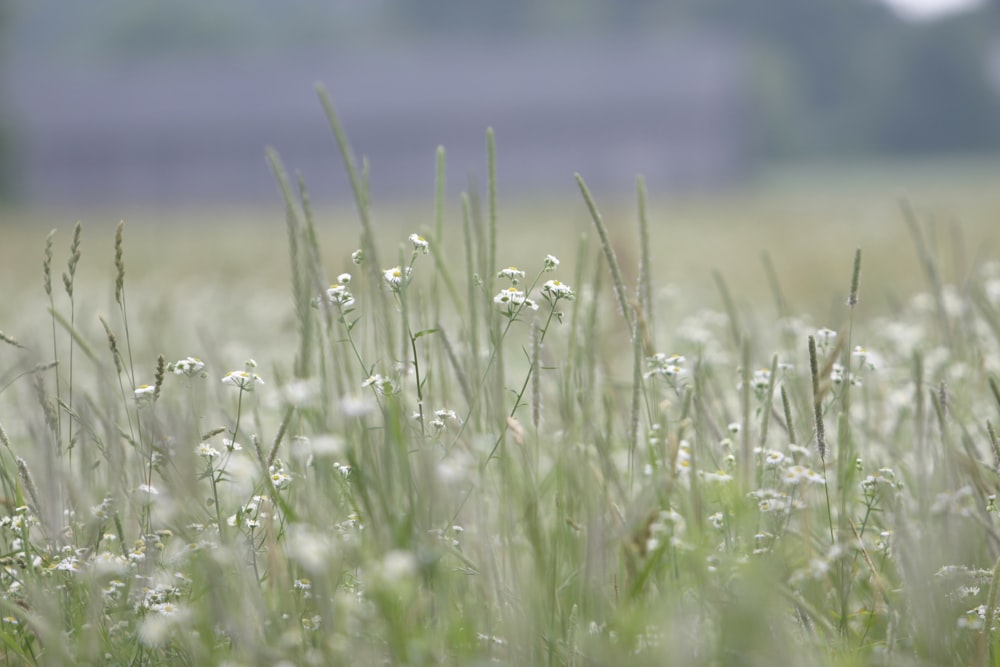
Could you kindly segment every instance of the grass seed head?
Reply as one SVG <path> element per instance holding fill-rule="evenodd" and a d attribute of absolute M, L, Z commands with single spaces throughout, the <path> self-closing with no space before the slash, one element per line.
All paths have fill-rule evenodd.
<path fill-rule="evenodd" d="M 858 304 L 859 300 L 858 294 L 861 270 L 861 249 L 859 248 L 855 252 L 854 264 L 852 274 L 851 286 L 848 301 L 848 305 L 852 307 Z"/>
<path fill-rule="evenodd" d="M 52 270 L 51 268 L 53 256 L 53 243 L 56 230 L 54 229 L 49 232 L 46 239 L 43 262 L 43 285 L 46 295 L 51 298 L 52 294 Z"/>
<path fill-rule="evenodd" d="M 122 304 L 122 298 L 124 289 L 125 269 L 123 258 L 123 237 L 124 221 L 122 220 L 117 225 L 115 234 L 114 253 L 114 263 L 116 271 L 115 288 L 115 299 L 120 307 Z"/>

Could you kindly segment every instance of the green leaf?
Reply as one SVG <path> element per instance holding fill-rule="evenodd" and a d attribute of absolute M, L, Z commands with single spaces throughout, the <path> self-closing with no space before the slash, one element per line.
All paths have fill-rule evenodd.
<path fill-rule="evenodd" d="M 412 336 L 412 340 L 416 340 L 426 335 L 430 335 L 439 331 L 440 330 L 436 328 L 431 328 L 433 329 L 428 329 L 418 332 Z"/>

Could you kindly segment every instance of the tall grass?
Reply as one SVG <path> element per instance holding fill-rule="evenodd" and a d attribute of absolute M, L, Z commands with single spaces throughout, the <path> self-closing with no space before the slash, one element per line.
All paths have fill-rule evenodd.
<path fill-rule="evenodd" d="M 996 431 L 1000 361 L 1000 263 L 981 263 L 957 287 L 944 283 L 913 207 L 904 208 L 931 289 L 883 317 L 858 318 L 863 291 L 861 251 L 844 259 L 843 307 L 826 322 L 792 317 L 769 255 L 764 260 L 780 318 L 738 312 L 739 293 L 716 273 L 722 313 L 692 302 L 680 320 L 656 305 L 657 248 L 650 248 L 644 184 L 637 184 L 638 283 L 627 285 L 597 200 L 577 177 L 596 234 L 538 250 L 534 266 L 511 267 L 497 253 L 502 222 L 493 133 L 487 134 L 488 176 L 485 208 L 475 190 L 460 194 L 461 220 L 446 220 L 445 153 L 438 151 L 433 225 L 404 239 L 381 236 L 368 194 L 367 167 L 357 164 L 328 96 L 319 92 L 354 188 L 360 223 L 354 263 L 341 266 L 325 258 L 304 179 L 290 179 L 276 152 L 267 153 L 285 203 L 296 345 L 255 350 L 252 359 L 199 354 L 173 360 L 139 342 L 149 322 L 131 320 L 126 301 L 124 226 L 118 226 L 109 273 L 116 317 L 80 305 L 74 276 L 83 234 L 78 226 L 71 244 L 65 300 L 51 289 L 54 236 L 43 245 L 43 281 L 52 330 L 0 333 L 5 370 L 0 377 L 0 563 L 0 648 L 8 664 L 645 664 L 1000 665 L 996 626 L 1000 457 Z M 576 253 L 572 277 L 557 257 Z"/>

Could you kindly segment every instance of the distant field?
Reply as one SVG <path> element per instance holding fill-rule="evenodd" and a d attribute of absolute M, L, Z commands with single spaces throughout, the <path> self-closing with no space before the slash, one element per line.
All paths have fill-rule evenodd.
<path fill-rule="evenodd" d="M 946 279 L 961 283 L 977 263 L 1000 255 L 1000 188 L 1000 165 L 994 161 L 955 160 L 930 163 L 863 163 L 854 167 L 814 165 L 768 170 L 742 189 L 719 193 L 676 195 L 648 194 L 655 281 L 694 296 L 705 306 L 719 306 L 713 271 L 718 271 L 729 284 L 735 300 L 765 318 L 773 313 L 773 300 L 760 255 L 767 251 L 793 309 L 821 315 L 839 300 L 854 249 L 861 247 L 866 254 L 866 311 L 871 315 L 923 286 L 912 241 L 900 214 L 899 199 L 906 196 L 926 226 L 930 242 L 940 249 Z M 191 293 L 224 289 L 234 299 L 249 295 L 286 297 L 289 281 L 283 211 L 276 189 L 273 207 L 244 210 L 237 206 L 212 210 L 147 210 L 137 205 L 110 211 L 0 211 L 0 280 L 10 288 L 0 306 L 0 314 L 7 322 L 27 315 L 20 299 L 38 295 L 41 253 L 47 231 L 57 228 L 56 245 L 68 243 L 72 224 L 81 219 L 85 230 L 85 254 L 80 270 L 85 280 L 108 281 L 112 230 L 120 219 L 126 220 L 130 278 L 139 286 L 148 283 L 164 297 L 172 286 Z M 571 268 L 581 234 L 594 235 L 582 199 L 516 201 L 503 197 L 501 175 L 499 262 L 527 265 L 541 251 L 559 253 Z M 357 245 L 358 220 L 351 203 L 319 207 L 316 216 L 327 270 L 335 275 Z M 626 272 L 634 274 L 637 260 L 635 203 L 633 197 L 604 198 L 597 195 Z M 374 205 L 375 225 L 385 239 L 397 239 L 433 225 L 433 204 L 428 201 Z M 450 187 L 444 244 L 459 257 L 462 220 L 457 187 Z"/>

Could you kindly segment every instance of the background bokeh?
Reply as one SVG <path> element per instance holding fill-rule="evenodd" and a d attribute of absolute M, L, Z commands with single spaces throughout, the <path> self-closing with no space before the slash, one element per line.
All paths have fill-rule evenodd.
<path fill-rule="evenodd" d="M 987 2 L 919 20 L 911 17 L 925 2 L 767 0 L 748 4 L 712 0 L 584 0 L 459 2 L 455 0 L 272 3 L 262 0 L 147 2 L 105 0 L 83 3 L 38 0 L 4 3 L 2 62 L 2 193 L 21 203 L 113 207 L 122 201 L 164 206 L 272 201 L 274 189 L 263 158 L 264 145 L 273 145 L 309 178 L 317 197 L 334 198 L 346 192 L 311 85 L 326 82 L 359 154 L 370 157 L 375 198 L 409 198 L 432 193 L 434 149 L 447 146 L 452 183 L 483 175 L 483 131 L 490 125 L 498 131 L 503 188 L 510 194 L 571 192 L 573 171 L 581 171 L 598 190 L 629 191 L 635 173 L 644 173 L 653 192 L 715 191 L 745 184 L 776 164 L 880 158 L 991 157 L 1000 144 L 1000 8 Z"/>
<path fill-rule="evenodd" d="M 634 256 L 635 176 L 645 175 L 659 281 L 705 292 L 698 300 L 716 303 L 711 270 L 721 271 L 752 304 L 769 297 L 759 255 L 768 252 L 799 308 L 823 312 L 843 299 L 836 288 L 858 245 L 865 248 L 868 293 L 909 293 L 921 279 L 896 199 L 907 195 L 945 248 L 959 283 L 977 264 L 996 255 L 1000 125 L 1000 4 L 962 0 L 762 0 L 752 3 L 717 0 L 489 0 L 353 1 L 177 0 L 173 2 L 16 0 L 0 5 L 0 280 L 6 285 L 32 285 L 45 232 L 83 220 L 89 231 L 125 219 L 130 233 L 131 279 L 192 290 L 220 283 L 260 291 L 286 285 L 282 201 L 264 155 L 269 145 L 308 183 L 335 276 L 358 242 L 349 184 L 313 86 L 325 82 L 358 155 L 367 159 L 378 230 L 391 245 L 432 223 L 436 148 L 447 147 L 447 230 L 461 229 L 460 191 L 482 198 L 486 176 L 485 129 L 497 131 L 502 261 L 529 264 L 548 252 L 570 257 L 590 223 L 572 175 L 581 172 L 600 200 L 626 262 Z M 22 302 L 11 296 L 0 313 L 20 311 Z"/>

